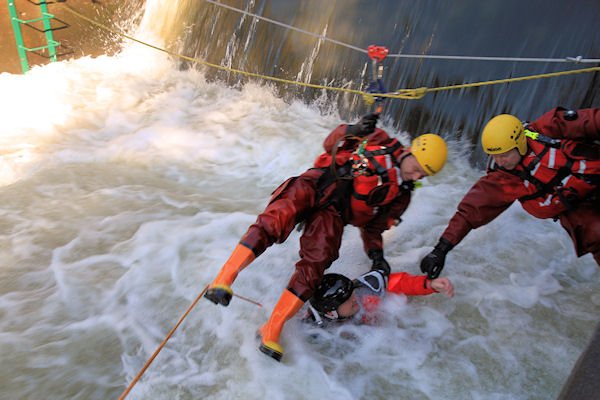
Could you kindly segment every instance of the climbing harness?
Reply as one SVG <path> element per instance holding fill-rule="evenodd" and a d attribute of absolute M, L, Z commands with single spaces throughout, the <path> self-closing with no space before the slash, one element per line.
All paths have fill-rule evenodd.
<path fill-rule="evenodd" d="M 404 148 L 399 142 L 395 141 L 389 146 L 384 147 L 380 146 L 370 146 L 361 150 L 359 158 L 354 154 L 352 168 L 355 175 L 353 183 L 353 190 L 351 202 L 351 206 L 354 211 L 363 212 L 375 212 L 375 208 L 390 203 L 400 192 L 400 187 L 402 180 L 400 173 L 400 166 L 397 158 Z"/>
<path fill-rule="evenodd" d="M 338 149 L 342 149 L 345 147 L 352 147 L 357 141 L 361 143 L 357 149 L 351 154 L 357 153 L 357 156 L 362 159 L 362 151 L 359 150 L 365 147 L 368 139 L 350 135 L 344 135 L 337 140 L 332 149 L 331 154 L 331 161 L 329 166 L 331 174 L 335 180 L 352 180 L 357 174 L 357 170 L 361 168 L 358 164 L 356 167 L 353 163 L 351 169 L 345 168 L 338 168 L 337 159 Z"/>
<path fill-rule="evenodd" d="M 577 144 L 575 140 L 560 140 L 549 137 L 529 129 L 526 123 L 524 132 L 526 136 L 533 140 L 529 142 L 530 153 L 519 164 L 521 169 L 508 170 L 499 166 L 490 165 L 490 170 L 497 169 L 518 177 L 526 186 L 530 184 L 536 189 L 533 193 L 523 196 L 518 199 L 526 210 L 538 218 L 556 217 L 556 210 L 564 209 L 569 210 L 574 208 L 578 202 L 588 197 L 598 187 L 598 174 L 593 171 L 600 171 L 600 160 L 589 159 L 574 154 L 582 144 Z M 541 168 L 540 161 L 547 159 L 545 168 Z M 535 199 L 543 200 L 539 202 L 527 203 Z"/>
<path fill-rule="evenodd" d="M 319 192 L 316 199 L 321 199 L 322 194 L 329 185 L 339 181 L 338 191 L 346 201 L 341 204 L 341 212 L 348 207 L 355 213 L 363 215 L 374 215 L 379 207 L 387 205 L 401 193 L 414 190 L 415 186 L 412 182 L 403 182 L 401 177 L 399 157 L 404 148 L 397 139 L 392 139 L 382 143 L 369 143 L 369 137 L 360 138 L 355 136 L 345 135 L 337 140 L 331 151 L 330 160 L 326 153 L 319 157 L 315 163 L 316 168 L 329 168 L 318 183 Z"/>
<path fill-rule="evenodd" d="M 364 139 L 359 146 L 356 151 L 352 153 L 355 157 L 351 167 L 351 176 L 354 178 L 358 176 L 366 174 L 369 166 L 369 160 L 365 154 L 365 148 L 367 144 L 368 140 Z"/>

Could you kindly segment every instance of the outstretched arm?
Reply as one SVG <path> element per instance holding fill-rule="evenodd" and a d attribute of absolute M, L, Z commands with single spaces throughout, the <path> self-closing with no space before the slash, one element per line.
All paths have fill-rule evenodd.
<path fill-rule="evenodd" d="M 420 266 L 422 272 L 427 274 L 430 279 L 437 278 L 444 266 L 446 254 L 464 238 L 471 230 L 487 224 L 503 212 L 517 199 L 526 193 L 523 185 L 517 177 L 504 172 L 492 171 L 478 180 L 463 198 L 457 207 L 457 211 L 451 219 L 434 250 L 422 259 Z"/>
<path fill-rule="evenodd" d="M 581 109 L 574 112 L 566 110 L 563 108 L 559 107 L 547 112 L 531 124 L 536 131 L 553 138 L 562 139 L 596 140 L 600 139 L 600 108 Z"/>
<path fill-rule="evenodd" d="M 403 272 L 401 273 L 393 273 L 389 275 L 388 292 L 401 293 L 407 295 L 427 295 L 438 292 L 444 293 L 449 297 L 453 297 L 454 293 L 452 284 L 448 278 L 438 278 L 430 281 L 426 276 L 418 276 Z"/>

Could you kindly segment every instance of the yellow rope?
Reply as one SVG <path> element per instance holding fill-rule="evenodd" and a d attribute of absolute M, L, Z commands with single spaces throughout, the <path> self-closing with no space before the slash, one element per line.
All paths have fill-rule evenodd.
<path fill-rule="evenodd" d="M 314 88 L 348 92 L 358 94 L 365 94 L 365 92 L 357 90 L 312 84 L 295 81 L 258 74 L 235 69 L 221 66 L 197 59 L 193 58 L 168 50 L 146 43 L 135 38 L 107 27 L 77 12 L 65 4 L 59 3 L 63 8 L 69 12 L 101 28 L 120 36 L 162 52 L 187 60 L 215 68 L 245 75 L 274 81 L 283 83 L 299 85 Z"/>
<path fill-rule="evenodd" d="M 458 89 L 505 83 L 553 77 L 587 72 L 600 71 L 600 67 L 596 67 L 521 77 L 457 85 L 432 88 L 423 87 L 412 89 L 399 89 L 395 92 L 374 94 L 358 90 L 329 86 L 313 84 L 279 78 L 249 72 L 221 66 L 187 56 L 146 43 L 123 33 L 112 29 L 89 18 L 79 13 L 63 3 L 57 3 L 67 11 L 78 17 L 83 19 L 96 26 L 120 36 L 149 47 L 176 57 L 218 69 L 226 71 L 277 82 L 302 86 L 326 90 L 338 91 L 362 95 L 367 103 L 374 101 L 374 96 L 381 97 L 407 99 L 420 99 L 430 92 Z"/>
<path fill-rule="evenodd" d="M 513 78 L 504 79 L 489 81 L 440 87 L 434 88 L 429 88 L 425 87 L 414 89 L 401 89 L 394 93 L 378 94 L 376 95 L 380 97 L 400 98 L 405 99 L 422 98 L 426 93 L 447 90 L 467 88 L 504 83 L 521 81 L 545 78 L 588 72 L 600 71 L 600 67 L 590 67 L 590 68 L 542 74 Z"/>

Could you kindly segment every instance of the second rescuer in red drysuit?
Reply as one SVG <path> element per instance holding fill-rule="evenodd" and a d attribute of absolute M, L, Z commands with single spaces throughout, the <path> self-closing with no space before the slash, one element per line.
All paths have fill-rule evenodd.
<path fill-rule="evenodd" d="M 316 159 L 314 167 L 299 176 L 288 179 L 274 193 L 266 208 L 249 228 L 205 293 L 205 297 L 217 304 L 228 305 L 232 296 L 231 285 L 239 272 L 274 243 L 283 243 L 297 224 L 304 223 L 304 228 L 300 241 L 300 259 L 288 284 L 267 322 L 259 330 L 261 337 L 260 351 L 279 361 L 284 353 L 278 342 L 282 327 L 313 294 L 325 271 L 338 257 L 344 226 L 349 223 L 360 228 L 365 250 L 373 263 L 373 268 L 389 272 L 389 266 L 383 256 L 382 232 L 391 227 L 408 207 L 414 182 L 422 177 L 437 173 L 445 163 L 447 155 L 446 144 L 442 138 L 433 134 L 422 135 L 414 140 L 411 147 L 405 147 L 381 129 L 374 129 L 379 115 L 373 113 L 363 116 L 357 125 L 341 125 L 328 135 L 324 143 L 326 152 Z"/>
<path fill-rule="evenodd" d="M 451 219 L 434 250 L 421 261 L 421 270 L 431 278 L 437 277 L 444 265 L 446 254 L 464 238 L 471 230 L 487 224 L 509 207 L 516 200 L 520 201 L 524 209 L 534 217 L 558 219 L 573 241 L 577 257 L 590 252 L 600 266 L 600 196 L 598 187 L 600 183 L 600 109 L 566 110 L 562 108 L 556 108 L 546 113 L 534 122 L 524 126 L 515 116 L 504 114 L 492 118 L 484 128 L 481 140 L 484 151 L 492 156 L 495 165 L 489 165 L 487 174 L 478 180 L 461 201 L 455 214 Z"/>

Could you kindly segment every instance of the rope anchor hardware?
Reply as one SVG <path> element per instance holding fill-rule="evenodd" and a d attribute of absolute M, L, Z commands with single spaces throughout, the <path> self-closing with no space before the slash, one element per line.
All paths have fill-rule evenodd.
<path fill-rule="evenodd" d="M 377 60 L 379 62 L 383 61 L 384 58 L 388 55 L 389 51 L 388 47 L 371 45 L 367 48 L 367 53 L 369 57 L 373 60 Z"/>
<path fill-rule="evenodd" d="M 377 102 L 382 102 L 384 99 L 371 93 L 386 93 L 386 91 L 382 81 L 383 71 L 383 65 L 377 63 L 382 62 L 389 53 L 389 49 L 384 46 L 369 45 L 367 49 L 367 55 L 371 58 L 372 66 L 372 80 L 369 85 L 365 94 L 363 94 L 363 98 L 366 104 L 370 106 Z M 383 107 L 379 105 L 375 112 L 380 113 Z"/>

